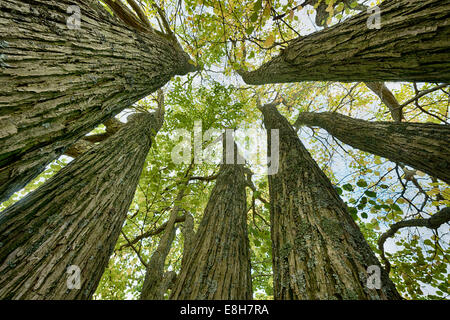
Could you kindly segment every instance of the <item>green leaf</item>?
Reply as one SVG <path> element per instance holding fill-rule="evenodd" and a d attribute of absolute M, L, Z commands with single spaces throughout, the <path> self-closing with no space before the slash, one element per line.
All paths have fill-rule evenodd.
<path fill-rule="evenodd" d="M 246 30 L 247 35 L 249 35 L 254 31 L 255 27 L 256 26 L 249 26 Z"/>
<path fill-rule="evenodd" d="M 367 190 L 364 192 L 367 196 L 374 198 L 377 196 L 377 193 L 373 191 Z"/>
<path fill-rule="evenodd" d="M 357 186 L 361 187 L 363 188 L 368 186 L 367 182 L 365 180 L 361 179 L 357 182 Z"/>
<path fill-rule="evenodd" d="M 258 18 L 258 12 L 254 12 L 250 17 L 250 21 L 252 22 L 256 22 Z"/>
<path fill-rule="evenodd" d="M 347 191 L 351 191 L 350 192 L 354 190 L 352 185 L 348 183 L 344 185 L 343 184 L 342 188 Z"/>

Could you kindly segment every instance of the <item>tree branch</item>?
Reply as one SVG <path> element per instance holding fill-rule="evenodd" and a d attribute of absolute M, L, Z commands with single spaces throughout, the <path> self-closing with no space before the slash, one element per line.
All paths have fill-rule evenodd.
<path fill-rule="evenodd" d="M 390 264 L 384 254 L 384 244 L 387 239 L 394 236 L 394 235 L 399 229 L 407 227 L 425 227 L 431 229 L 438 229 L 441 225 L 450 221 L 450 208 L 448 207 L 441 210 L 429 218 L 427 219 L 411 219 L 398 222 L 392 225 L 389 230 L 382 234 L 378 241 L 378 247 L 381 252 L 381 256 L 385 264 L 385 269 L 388 274 L 390 270 Z"/>
<path fill-rule="evenodd" d="M 381 100 L 388 108 L 394 121 L 399 122 L 403 120 L 402 107 L 397 100 L 389 88 L 387 88 L 384 82 L 366 82 L 365 85 L 378 96 Z"/>
<path fill-rule="evenodd" d="M 167 221 L 157 228 L 146 232 L 136 237 L 136 238 L 121 246 L 119 249 L 120 250 L 124 248 L 129 247 L 135 244 L 141 240 L 150 237 L 154 236 L 159 234 L 165 230 L 168 224 L 168 221 Z M 180 216 L 175 219 L 175 223 L 177 223 L 184 222 L 186 218 L 186 215 L 182 215 L 184 216 Z"/>

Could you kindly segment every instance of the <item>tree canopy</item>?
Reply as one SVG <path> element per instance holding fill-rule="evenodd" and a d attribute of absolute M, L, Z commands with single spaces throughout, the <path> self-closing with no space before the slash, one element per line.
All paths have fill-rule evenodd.
<path fill-rule="evenodd" d="M 110 260 L 94 295 L 94 299 L 139 299 L 143 287 L 147 266 L 158 246 L 174 206 L 178 206 L 180 216 L 174 223 L 176 231 L 164 264 L 164 271 L 180 271 L 183 259 L 188 214 L 194 218 L 194 231 L 198 228 L 220 169 L 220 163 L 198 162 L 194 157 L 196 133 L 207 135 L 208 129 L 220 133 L 227 129 L 242 130 L 251 128 L 264 131 L 263 117 L 257 106 L 275 101 L 279 111 L 295 128 L 302 142 L 348 207 L 349 212 L 373 251 L 388 270 L 391 279 L 400 294 L 407 299 L 448 299 L 450 295 L 449 278 L 450 238 L 448 221 L 437 225 L 400 224 L 405 221 L 428 219 L 450 206 L 450 186 L 440 178 L 421 171 L 398 159 L 389 159 L 348 145 L 319 125 L 300 121 L 303 113 L 334 113 L 371 122 L 449 124 L 450 90 L 448 78 L 439 80 L 439 75 L 425 83 L 419 76 L 417 82 L 403 82 L 415 77 L 401 77 L 400 65 L 392 73 L 396 76 L 371 78 L 333 77 L 333 67 L 319 79 L 281 81 L 275 77 L 254 85 L 245 76 L 278 58 L 312 34 L 317 34 L 318 48 L 323 47 L 323 52 L 310 52 L 333 61 L 333 55 L 339 51 L 340 38 L 334 43 L 330 37 L 321 45 L 320 33 L 336 30 L 359 15 L 370 15 L 374 6 L 386 7 L 409 1 L 381 0 L 354 1 L 350 0 L 141 0 L 99 0 L 101 5 L 130 28 L 138 30 L 147 28 L 173 38 L 190 58 L 191 73 L 173 76 L 163 88 L 133 103 L 116 115 L 116 120 L 125 121 L 127 115 L 139 112 L 152 112 L 164 105 L 164 123 L 155 137 L 147 157 L 131 206 Z M 254 157 L 246 156 L 249 184 L 246 195 L 248 233 L 250 248 L 253 295 L 254 299 L 272 299 L 274 295 L 270 219 L 270 199 L 268 179 L 260 160 L 267 155 L 260 154 Z M 42 173 L 0 205 L 0 212 L 22 199 L 25 195 L 36 189 L 69 164 L 77 155 L 66 153 L 50 163 Z M 431 7 L 439 2 L 445 22 L 426 39 L 438 42 L 449 33 L 450 1 L 429 1 Z M 381 61 L 373 51 L 368 55 L 380 63 L 389 56 L 396 57 L 396 47 L 387 45 L 380 50 Z M 103 122 L 83 137 L 84 141 L 107 132 L 107 123 Z M 188 155 L 181 164 L 173 161 L 173 150 L 187 150 Z M 381 11 L 379 32 L 385 32 L 390 20 Z M 450 45 L 446 39 L 447 53 L 436 50 L 436 61 L 448 57 Z M 237 145 L 244 149 L 250 142 L 236 134 Z M 418 33 L 411 32 L 409 50 L 416 55 L 414 40 Z M 217 135 L 199 146 L 202 150 L 212 146 Z M 184 129 L 189 141 L 181 142 L 177 133 Z M 344 67 L 347 61 L 338 60 L 332 63 Z M 447 134 L 441 138 L 450 144 L 447 126 Z M 415 22 L 413 15 L 407 25 L 413 26 Z M 352 47 L 352 39 L 347 39 L 348 49 Z M 90 143 L 103 144 L 102 139 Z M 384 143 L 388 145 L 394 142 L 387 139 Z M 0 69 L 4 62 L 0 54 Z M 303 67 L 307 76 L 310 69 Z M 443 158 L 450 156 L 442 151 Z M 185 149 L 179 147 L 192 145 Z"/>

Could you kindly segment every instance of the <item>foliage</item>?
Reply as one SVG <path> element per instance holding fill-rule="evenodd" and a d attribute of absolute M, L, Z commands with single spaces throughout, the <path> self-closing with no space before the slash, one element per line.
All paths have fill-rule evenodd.
<path fill-rule="evenodd" d="M 177 143 L 172 134 L 175 129 L 185 129 L 192 133 L 195 121 L 201 121 L 203 132 L 209 129 L 239 128 L 248 124 L 261 126 L 261 116 L 256 107 L 256 96 L 267 102 L 279 95 L 284 99 L 280 110 L 293 124 L 301 111 L 330 111 L 372 121 L 392 121 L 387 107 L 362 83 L 345 83 L 311 82 L 253 87 L 244 86 L 234 70 L 255 68 L 278 52 L 293 38 L 321 29 L 313 23 L 320 1 L 314 5 L 301 6 L 304 1 L 286 0 L 282 1 L 192 0 L 178 1 L 164 0 L 157 3 L 166 13 L 169 24 L 184 48 L 202 69 L 197 74 L 174 78 L 165 89 L 165 121 L 148 156 L 128 217 L 112 257 L 95 295 L 96 299 L 135 299 L 139 297 L 145 274 L 144 262 L 148 261 L 157 246 L 160 234 L 142 239 L 129 247 L 128 243 L 145 232 L 155 230 L 167 220 L 185 175 L 207 177 L 217 172 L 217 164 L 197 164 L 188 172 L 189 164 L 175 164 L 171 158 L 171 151 Z M 393 223 L 412 217 L 428 217 L 440 209 L 450 204 L 450 190 L 448 185 L 420 172 L 414 175 L 417 185 L 405 175 L 410 168 L 404 168 L 387 160 L 344 145 L 324 131 L 316 128 L 301 128 L 299 136 L 348 206 L 351 214 L 375 252 L 380 253 L 376 243 L 382 233 Z M 409 299 L 448 299 L 450 294 L 449 283 L 449 226 L 445 224 L 435 231 L 413 228 L 398 232 L 394 239 L 386 244 L 389 259 L 392 265 L 390 276 L 403 296 Z M 267 177 L 255 175 L 252 179 L 257 191 L 248 190 L 248 220 L 254 293 L 256 299 L 269 299 L 273 297 L 269 205 L 258 199 L 269 199 Z M 403 107 L 404 121 L 448 123 L 449 87 L 428 93 Z M 186 195 L 179 204 L 184 212 L 192 213 L 198 226 L 214 181 L 191 180 L 186 187 Z M 327 9 L 326 24 L 332 25 L 356 13 L 356 2 L 332 0 L 323 0 Z M 36 188 L 70 161 L 66 156 L 54 163 L 23 190 L 1 206 L 5 208 Z M 436 84 L 387 83 L 400 103 L 407 101 L 422 91 L 433 88 Z M 166 263 L 166 269 L 179 271 L 183 249 L 182 223 Z M 144 0 L 142 6 L 154 25 L 158 27 L 158 17 L 152 1 Z M 153 97 L 148 97 L 136 104 L 135 109 L 150 111 L 156 107 Z M 136 112 L 130 109 L 124 113 Z"/>

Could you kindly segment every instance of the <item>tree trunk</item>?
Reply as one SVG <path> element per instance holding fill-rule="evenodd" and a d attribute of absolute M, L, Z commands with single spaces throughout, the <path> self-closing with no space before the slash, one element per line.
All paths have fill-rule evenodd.
<path fill-rule="evenodd" d="M 97 0 L 58 1 L 4 0 L 0 2 L 0 71 L 0 202 L 5 200 L 39 174 L 53 160 L 63 153 L 66 148 L 98 125 L 164 85 L 176 74 L 185 74 L 193 70 L 188 57 L 177 44 L 160 34 L 135 31 L 108 13 Z M 69 18 L 68 7 L 74 3 L 81 9 L 81 29 L 69 29 L 66 22 Z"/>
<path fill-rule="evenodd" d="M 252 299 L 252 290 L 250 270 L 250 256 L 247 229 L 247 219 L 244 169 L 242 165 L 232 164 L 223 164 L 221 168 L 204 213 L 202 221 L 194 237 L 189 253 L 176 282 L 170 298 L 181 300 L 192 300 L 219 299 L 223 300 Z"/>
<path fill-rule="evenodd" d="M 360 13 L 339 24 L 319 32 L 293 40 L 279 55 L 252 72 L 239 71 L 247 84 L 259 84 L 307 81 L 339 81 L 343 82 L 364 81 L 368 82 L 379 81 L 413 81 L 446 82 L 450 81 L 450 0 L 424 0 L 420 1 L 406 0 L 384 1 L 380 6 L 381 12 L 381 29 L 369 29 L 367 23 L 371 21 L 371 14 L 367 12 Z"/>
<path fill-rule="evenodd" d="M 395 162 L 400 162 L 427 173 L 450 184 L 450 126 L 430 123 L 412 123 L 372 122 L 352 118 L 336 113 L 325 112 L 321 113 L 313 113 L 305 112 L 300 114 L 295 124 L 296 128 L 301 125 L 317 126 L 326 130 L 332 135 L 343 142 L 355 148 L 381 156 Z"/>
<path fill-rule="evenodd" d="M 299 139 L 295 131 L 285 118 L 279 113 L 274 105 L 266 105 L 261 108 L 264 116 L 264 123 L 269 135 L 267 142 L 271 143 L 271 129 L 279 129 L 279 169 L 277 173 L 268 176 L 269 182 L 274 282 L 274 299 L 400 299 L 398 293 L 364 238 L 358 227 L 346 210 L 346 206 L 337 194 L 329 180 L 312 158 Z M 381 268 L 381 289 L 368 288 L 366 284 L 368 267 L 374 265 Z"/>
<path fill-rule="evenodd" d="M 188 180 L 187 178 L 186 184 L 182 186 L 177 196 L 168 221 L 162 237 L 146 268 L 146 274 L 140 298 L 142 300 L 160 300 L 164 298 L 164 294 L 168 288 L 165 286 L 169 285 L 163 280 L 170 274 L 164 272 L 165 262 L 166 258 L 169 253 L 171 246 L 175 236 L 176 228 L 176 222 L 180 208 L 178 204 L 184 196 L 184 191 Z"/>
<path fill-rule="evenodd" d="M 125 219 L 137 185 L 153 137 L 163 122 L 152 114 L 138 114 L 129 117 L 129 122 L 112 137 L 101 144 L 94 147 L 68 165 L 40 187 L 0 214 L 0 299 L 88 299 L 92 296 L 105 269 Z M 81 284 L 80 289 L 68 289 L 66 270 L 72 265 L 80 267 Z"/>

